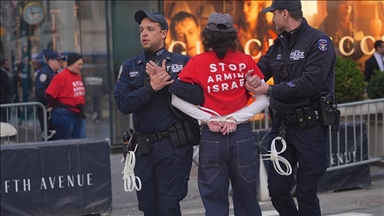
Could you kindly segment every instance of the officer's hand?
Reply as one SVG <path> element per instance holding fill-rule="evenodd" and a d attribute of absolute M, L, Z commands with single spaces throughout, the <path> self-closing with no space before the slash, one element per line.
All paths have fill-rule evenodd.
<path fill-rule="evenodd" d="M 162 63 L 162 67 L 157 66 L 153 61 L 150 61 L 146 66 L 146 73 L 149 75 L 150 79 L 150 84 L 152 88 L 156 91 L 158 91 L 162 89 L 164 87 L 173 83 L 174 81 L 175 80 L 171 80 L 171 76 L 166 72 L 165 67 L 166 60 L 164 59 Z"/>
<path fill-rule="evenodd" d="M 260 86 L 262 82 L 258 75 L 252 75 L 253 71 L 254 70 L 247 72 L 245 78 L 246 76 L 246 83 L 248 83 L 248 85 L 253 87 L 256 88 Z"/>
<path fill-rule="evenodd" d="M 266 94 L 268 89 L 268 87 L 269 85 L 265 83 L 261 83 L 259 87 L 256 87 L 256 88 L 252 86 L 248 83 L 246 82 L 245 86 L 247 90 L 253 93 L 254 93 L 255 96 L 262 95 Z"/>
<path fill-rule="evenodd" d="M 152 75 L 163 72 L 166 72 L 166 60 L 165 58 L 162 62 L 162 66 L 160 67 L 154 62 L 150 60 L 146 65 L 146 72 L 148 75 Z"/>

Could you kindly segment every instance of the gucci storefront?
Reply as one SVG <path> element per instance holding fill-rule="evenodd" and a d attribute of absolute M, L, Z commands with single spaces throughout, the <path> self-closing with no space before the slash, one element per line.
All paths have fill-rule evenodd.
<path fill-rule="evenodd" d="M 235 20 L 239 34 L 239 50 L 251 55 L 256 61 L 266 50 L 276 36 L 271 14 L 260 13 L 262 8 L 271 4 L 271 0 L 261 1 L 242 0 L 200 1 L 119 1 L 114 0 L 84 1 L 77 0 L 55 1 L 42 1 L 10 0 L 1 2 L 1 35 L 0 54 L 1 59 L 8 59 L 12 64 L 10 73 L 20 78 L 17 86 L 18 102 L 34 101 L 34 81 L 36 73 L 45 65 L 41 52 L 48 47 L 65 55 L 71 52 L 81 53 L 85 59 L 83 78 L 86 87 L 87 137 L 92 138 L 110 138 L 112 145 L 119 145 L 123 132 L 129 127 L 133 127 L 129 116 L 124 116 L 116 108 L 113 97 L 114 85 L 121 62 L 142 52 L 139 37 L 138 25 L 133 19 L 134 12 L 140 9 L 162 13 L 173 27 L 168 34 L 165 46 L 171 51 L 191 56 L 201 53 L 203 49 L 199 36 L 200 31 L 206 24 L 209 14 L 215 11 L 229 13 Z M 355 59 L 362 68 L 366 59 L 374 53 L 373 42 L 378 39 L 384 39 L 384 6 L 382 1 L 339 1 L 335 0 L 321 1 L 302 1 L 304 15 L 311 25 L 324 31 L 331 36 L 339 55 Z"/>

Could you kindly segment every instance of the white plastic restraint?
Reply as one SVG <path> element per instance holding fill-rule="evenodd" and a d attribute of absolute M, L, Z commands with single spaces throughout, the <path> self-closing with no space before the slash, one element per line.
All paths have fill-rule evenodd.
<path fill-rule="evenodd" d="M 271 146 L 271 150 L 267 152 L 270 152 L 270 154 L 264 154 L 260 156 L 268 157 L 270 158 L 263 158 L 263 160 L 271 160 L 273 163 L 273 165 L 278 174 L 282 175 L 287 176 L 291 175 L 292 171 L 292 168 L 288 160 L 287 160 L 283 157 L 278 155 L 280 154 L 286 150 L 286 142 L 282 137 L 278 136 L 272 141 Z M 276 149 L 275 142 L 276 140 L 280 140 L 282 144 L 282 149 L 278 152 Z M 287 170 L 288 171 L 284 171 L 280 165 L 280 162 L 284 164 L 286 166 Z"/>
<path fill-rule="evenodd" d="M 230 119 L 229 118 L 236 116 L 243 116 L 249 118 L 253 117 L 254 115 L 255 114 L 245 113 L 235 113 L 228 115 L 224 118 L 218 113 L 215 111 L 208 108 L 202 107 L 198 107 L 201 109 L 205 111 L 211 112 L 219 117 L 219 119 L 211 119 L 207 121 L 211 121 L 228 122 L 235 123 L 237 122 Z"/>
<path fill-rule="evenodd" d="M 135 190 L 140 191 L 142 187 L 142 185 L 141 181 L 139 177 L 135 176 L 134 171 L 134 169 L 136 161 L 135 153 L 134 151 L 130 151 L 127 153 L 127 157 L 125 161 L 125 166 L 122 172 L 123 176 L 124 184 L 124 190 L 127 192 L 132 192 Z"/>

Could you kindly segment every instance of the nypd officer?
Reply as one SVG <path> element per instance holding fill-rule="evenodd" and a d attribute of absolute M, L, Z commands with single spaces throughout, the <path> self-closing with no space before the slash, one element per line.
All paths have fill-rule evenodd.
<path fill-rule="evenodd" d="M 145 215 L 181 215 L 180 202 L 187 194 L 187 184 L 192 162 L 192 144 L 197 144 L 196 141 L 185 140 L 186 129 L 180 126 L 181 118 L 172 107 L 170 101 L 171 92 L 176 94 L 183 99 L 195 104 L 200 104 L 203 100 L 202 89 L 197 85 L 183 84 L 177 80 L 178 74 L 188 61 L 189 57 L 169 52 L 164 48 L 165 40 L 168 30 L 168 23 L 162 15 L 139 10 L 135 13 L 134 18 L 139 25 L 141 46 L 145 49 L 143 53 L 125 61 L 121 65 L 117 81 L 115 85 L 114 96 L 118 108 L 124 115 L 133 113 L 134 129 L 134 142 L 137 143 L 135 173 L 142 181 L 142 189 L 137 194 L 139 205 L 139 210 L 143 211 Z M 160 65 L 165 65 L 168 70 L 154 73 L 146 73 L 146 65 L 150 60 Z M 185 85 L 185 88 L 181 88 L 175 85 Z M 194 95 L 190 92 L 201 92 Z M 175 88 L 179 92 L 172 92 Z"/>
<path fill-rule="evenodd" d="M 266 93 L 270 98 L 270 109 L 273 122 L 270 137 L 269 144 L 278 136 L 286 140 L 287 148 L 281 155 L 288 160 L 292 167 L 297 167 L 297 183 L 296 188 L 298 209 L 291 195 L 294 179 L 293 175 L 286 176 L 278 174 L 272 165 L 269 166 L 268 175 L 268 187 L 272 203 L 280 215 L 297 215 L 308 216 L 321 215 L 319 200 L 317 196 L 317 186 L 320 178 L 325 172 L 327 168 L 328 125 L 337 124 L 337 111 L 333 103 L 335 84 L 335 74 L 334 70 L 336 54 L 331 40 L 326 34 L 311 27 L 303 17 L 301 4 L 300 0 L 285 1 L 281 0 L 273 0 L 272 5 L 262 10 L 262 12 L 272 12 L 274 23 L 279 34 L 277 38 L 264 56 L 259 60 L 258 65 L 267 80 L 273 76 L 275 84 L 247 89 L 260 93 Z M 276 142 L 277 149 L 281 148 L 282 143 Z M 323 108 L 329 106 L 327 110 Z"/>
<path fill-rule="evenodd" d="M 41 103 L 46 107 L 48 102 L 45 97 L 45 93 L 54 75 L 61 69 L 63 61 L 65 58 L 55 51 L 48 49 L 43 51 L 44 57 L 47 63 L 47 65 L 39 71 L 36 77 L 35 86 L 35 96 L 37 101 Z M 55 138 L 54 134 L 51 134 L 54 129 L 49 119 L 47 122 L 48 133 L 44 133 L 44 125 L 43 110 L 40 108 L 38 108 L 37 113 L 40 124 L 41 130 L 45 136 L 50 136 L 49 140 L 54 140 Z"/>

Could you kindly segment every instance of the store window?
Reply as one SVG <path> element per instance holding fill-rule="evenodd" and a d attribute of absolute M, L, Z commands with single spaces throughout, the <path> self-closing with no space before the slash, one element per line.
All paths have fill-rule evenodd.
<path fill-rule="evenodd" d="M 10 71 L 18 80 L 17 87 L 18 99 L 12 102 L 24 102 L 35 101 L 34 85 L 36 75 L 46 64 L 43 58 L 42 50 L 49 48 L 57 51 L 65 56 L 72 52 L 76 52 L 84 56 L 85 63 L 82 73 L 86 91 L 86 109 L 87 117 L 86 121 L 87 137 L 92 138 L 105 138 L 110 137 L 109 122 L 109 94 L 107 62 L 107 43 L 105 7 L 106 1 L 21 1 L 14 0 L 10 1 L 2 1 L 0 8 L 1 14 L 1 59 L 9 59 L 14 66 Z M 63 67 L 67 66 L 64 61 Z M 28 114 L 32 116 L 31 110 Z"/>

